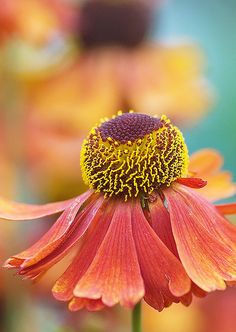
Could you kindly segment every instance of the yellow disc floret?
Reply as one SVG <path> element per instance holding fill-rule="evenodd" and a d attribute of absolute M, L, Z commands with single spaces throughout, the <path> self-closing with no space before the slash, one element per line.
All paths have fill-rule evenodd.
<path fill-rule="evenodd" d="M 81 163 L 83 178 L 86 183 L 92 188 L 106 196 L 110 196 L 117 195 L 122 196 L 126 200 L 130 197 L 136 197 L 141 194 L 147 195 L 159 189 L 163 186 L 168 186 L 178 178 L 186 176 L 188 164 L 188 152 L 182 134 L 178 128 L 174 126 L 166 116 L 162 116 L 160 119 L 143 114 L 129 113 L 123 113 L 119 112 L 117 117 L 110 120 L 105 120 L 99 125 L 91 130 L 87 139 L 84 141 L 81 154 Z"/>

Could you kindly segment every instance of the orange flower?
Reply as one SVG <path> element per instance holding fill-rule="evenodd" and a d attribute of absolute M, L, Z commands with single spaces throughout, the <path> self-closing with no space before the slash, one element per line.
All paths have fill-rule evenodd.
<path fill-rule="evenodd" d="M 141 114 L 126 113 L 102 122 L 92 129 L 83 144 L 81 155 L 81 164 L 84 180 L 91 188 L 83 194 L 71 200 L 39 206 L 35 205 L 27 205 L 1 200 L 1 218 L 17 220 L 24 219 L 34 219 L 61 211 L 61 215 L 48 232 L 33 246 L 19 254 L 12 256 L 4 266 L 8 268 L 17 268 L 20 275 L 33 280 L 38 278 L 70 251 L 76 244 L 80 243 L 80 247 L 73 261 L 53 287 L 53 294 L 58 300 L 69 301 L 70 310 L 75 311 L 85 307 L 89 310 L 98 310 L 119 303 L 123 306 L 132 307 L 143 298 L 150 305 L 159 311 L 175 302 L 180 302 L 189 306 L 193 294 L 200 297 L 216 289 L 225 289 L 227 285 L 236 282 L 236 236 L 235 227 L 229 223 L 222 214 L 236 212 L 235 204 L 215 206 L 199 194 L 196 190 L 206 185 L 206 181 L 190 176 L 187 148 L 181 133 L 165 116 L 159 118 Z"/>
<path fill-rule="evenodd" d="M 56 122 L 69 121 L 73 126 L 81 114 L 81 110 L 88 114 L 96 113 L 97 108 L 102 110 L 104 116 L 109 115 L 111 109 L 136 109 L 141 112 L 144 108 L 146 113 L 153 115 L 157 113 L 159 116 L 164 113 L 182 125 L 190 124 L 198 121 L 207 112 L 212 101 L 212 94 L 208 84 L 203 74 L 203 58 L 200 50 L 194 44 L 168 43 L 158 43 L 154 44 L 149 42 L 132 49 L 117 47 L 96 48 L 89 50 L 82 49 L 72 65 L 53 77 L 37 86 L 33 86 L 29 94 L 29 102 L 33 111 L 44 119 Z M 62 86 L 71 86 L 71 93 L 60 92 Z"/>
<path fill-rule="evenodd" d="M 66 1 L 60 0 L 2 0 L 2 6 L 0 16 L 0 28 L 1 26 L 0 37 L 8 38 L 16 36 L 34 44 L 40 44 L 46 42 L 55 32 L 64 31 L 72 24 L 75 18 L 75 14 L 72 6 L 67 4 Z"/>
<path fill-rule="evenodd" d="M 77 164 L 75 156 L 78 143 L 84 135 L 99 118 L 112 115 L 111 110 L 126 109 L 132 109 L 149 114 L 166 114 L 174 121 L 182 126 L 198 121 L 208 110 L 212 99 L 210 90 L 204 76 L 204 61 L 201 51 L 193 44 L 155 42 L 148 40 L 149 31 L 152 23 L 153 1 L 118 1 L 112 2 L 101 0 L 81 2 L 78 12 L 80 17 L 78 28 L 73 33 L 79 38 L 79 47 L 77 55 L 65 66 L 49 77 L 29 86 L 27 90 L 26 107 L 28 111 L 27 136 L 27 155 L 30 172 L 34 184 L 39 182 L 38 188 L 43 194 L 47 191 L 53 199 L 58 196 L 58 185 L 70 188 L 73 180 L 78 185 L 80 177 L 73 165 Z M 27 68 L 31 61 L 23 54 L 23 58 Z M 37 77 L 42 77 L 44 71 L 40 68 L 37 72 Z M 21 61 L 18 67 L 27 74 Z M 61 155 L 65 152 L 68 156 L 61 161 Z M 38 57 L 41 62 L 43 58 L 39 53 Z M 50 144 L 54 144 L 53 153 Z M 61 167 L 53 167 L 60 163 Z"/>
<path fill-rule="evenodd" d="M 98 77 L 101 86 L 109 87 L 118 100 L 107 109 L 134 109 L 139 112 L 145 111 L 150 114 L 165 114 L 183 124 L 196 121 L 202 117 L 209 107 L 210 101 L 210 92 L 203 74 L 203 58 L 199 49 L 190 44 L 174 44 L 154 43 L 148 39 L 153 25 L 155 5 L 160 7 L 160 1 L 131 0 L 110 2 L 105 0 L 87 0 L 80 4 L 80 23 L 78 29 L 78 37 L 81 42 L 81 58 L 80 63 L 81 79 L 89 82 L 91 78 Z M 96 88 L 89 92 L 94 95 L 93 99 L 96 103 Z M 82 69 L 88 67 L 87 71 Z"/>
<path fill-rule="evenodd" d="M 69 33 L 75 21 L 75 10 L 70 4 L 70 6 L 63 0 L 3 0 L 0 16 L 0 41 L 2 45 L 1 52 L 2 66 L 7 73 L 13 75 L 13 77 L 24 81 L 24 82 L 41 79 L 47 77 L 67 64 L 73 55 L 74 45 L 70 42 Z"/>
<path fill-rule="evenodd" d="M 205 84 L 201 72 L 202 62 L 200 53 L 194 46 L 186 45 L 146 45 L 134 49 L 116 48 L 97 49 L 82 51 L 75 63 L 58 74 L 31 87 L 27 101 L 28 117 L 29 121 L 27 125 L 27 148 L 29 167 L 36 182 L 40 175 L 48 179 L 50 188 L 56 188 L 55 183 L 64 179 L 71 183 L 72 175 L 75 182 L 79 176 L 76 168 L 72 169 L 75 165 L 76 147 L 85 133 L 89 130 L 91 123 L 95 123 L 99 118 L 112 115 L 111 110 L 117 110 L 123 108 L 133 108 L 140 112 L 166 114 L 183 126 L 186 122 L 198 120 L 208 108 L 209 102 L 209 90 L 205 88 Z M 61 163 L 61 153 L 66 148 L 67 157 Z M 63 165 L 60 169 L 53 167 L 59 163 Z M 42 180 L 39 188 L 44 189 Z M 51 145 L 53 141 L 54 147 L 52 152 Z"/>

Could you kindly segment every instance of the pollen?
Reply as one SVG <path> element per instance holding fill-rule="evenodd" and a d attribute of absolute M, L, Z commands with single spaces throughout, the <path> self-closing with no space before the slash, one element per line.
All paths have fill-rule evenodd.
<path fill-rule="evenodd" d="M 160 118 L 150 116 L 136 113 L 132 112 L 122 114 L 120 111 L 117 116 L 109 120 L 103 121 L 97 126 L 93 128 L 83 143 L 81 154 L 81 165 L 83 178 L 86 184 L 98 192 L 102 192 L 106 197 L 117 196 L 122 196 L 124 200 L 141 195 L 148 195 L 164 186 L 168 187 L 178 178 L 186 176 L 188 165 L 188 151 L 182 134 L 178 128 L 172 124 L 168 118 L 164 115 Z"/>

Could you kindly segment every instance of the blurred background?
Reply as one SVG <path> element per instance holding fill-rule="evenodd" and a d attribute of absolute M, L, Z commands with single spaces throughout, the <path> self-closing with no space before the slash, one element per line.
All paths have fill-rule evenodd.
<path fill-rule="evenodd" d="M 146 0 L 0 0 L 0 177 L 1 181 L 0 194 L 11 199 L 33 203 L 40 203 L 73 197 L 84 190 L 80 172 L 80 145 L 89 130 L 102 118 L 114 115 L 121 109 L 125 112 L 131 109 L 148 114 L 166 114 L 183 130 L 190 153 L 206 147 L 218 149 L 225 158 L 224 168 L 231 171 L 235 181 L 236 173 L 236 111 L 235 79 L 236 75 L 236 40 L 235 1 L 205 0 L 172 0 L 166 1 Z M 130 311 L 118 308 L 98 313 L 80 312 L 72 313 L 67 310 L 66 305 L 53 299 L 50 290 L 63 266 L 56 266 L 38 283 L 23 282 L 9 272 L 0 273 L 0 332 L 23 332 L 34 331 L 44 332 L 129 331 Z M 236 290 L 231 288 L 224 292 L 216 292 L 201 300 L 195 300 L 189 309 L 177 304 L 159 313 L 147 306 L 143 308 L 143 319 L 144 331 L 155 332 L 232 332 L 236 330 Z M 42 234 L 54 220 L 50 218 L 44 222 L 0 224 L 0 253 L 1 263 L 9 256 L 24 249 Z"/>

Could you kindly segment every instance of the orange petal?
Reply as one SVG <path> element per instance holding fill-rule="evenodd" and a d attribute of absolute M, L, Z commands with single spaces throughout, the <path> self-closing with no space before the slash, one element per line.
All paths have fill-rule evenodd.
<path fill-rule="evenodd" d="M 203 149 L 197 152 L 196 152 L 190 156 L 189 170 L 190 172 L 195 174 L 200 177 L 205 177 L 214 174 L 218 171 L 219 171 L 223 164 L 223 159 L 220 153 L 219 154 L 216 150 L 210 149 Z"/>
<path fill-rule="evenodd" d="M 29 265 L 30 261 L 26 260 L 27 267 L 25 263 L 21 264 L 19 274 L 23 275 L 27 278 L 34 279 L 38 278 L 41 274 L 48 270 L 51 266 L 55 264 L 66 255 L 69 250 L 75 245 L 84 234 L 96 216 L 97 213 L 102 206 L 104 199 L 102 195 L 100 197 L 86 206 L 80 213 L 76 218 L 73 225 L 68 233 L 64 236 L 59 245 L 50 252 L 47 252 L 47 255 L 36 263 Z M 37 253 L 36 256 L 37 259 Z"/>
<path fill-rule="evenodd" d="M 75 217 L 79 210 L 81 206 L 88 197 L 91 196 L 91 192 L 89 191 L 84 194 L 75 198 L 71 204 L 69 205 L 58 219 L 44 236 L 32 246 L 28 249 L 17 255 L 15 258 L 26 261 L 23 263 L 25 267 L 34 264 L 41 260 L 56 248 L 63 239 L 69 229 L 74 221 Z"/>
<path fill-rule="evenodd" d="M 158 196 L 154 203 L 149 204 L 149 207 L 151 219 L 151 225 L 154 230 L 160 239 L 175 256 L 178 257 L 178 254 L 175 242 L 172 231 L 171 226 L 170 218 L 168 210 L 165 207 L 160 197 Z"/>
<path fill-rule="evenodd" d="M 236 202 L 232 203 L 224 204 L 217 205 L 215 206 L 219 212 L 223 214 L 223 215 L 227 215 L 236 214 Z"/>
<path fill-rule="evenodd" d="M 0 200 L 0 218 L 4 219 L 13 220 L 28 220 L 35 219 L 50 215 L 55 214 L 62 211 L 72 203 L 75 199 L 75 198 L 64 201 L 52 203 L 41 205 L 34 205 L 19 203 L 8 200 L 1 197 Z"/>
<path fill-rule="evenodd" d="M 156 201 L 152 204 L 149 205 L 150 215 L 151 215 L 152 227 L 155 231 L 158 236 L 162 241 L 174 255 L 178 258 L 179 257 L 171 226 L 170 216 L 168 211 L 165 207 L 162 201 L 159 196 L 158 196 Z M 191 304 L 192 298 L 191 294 L 193 293 L 195 296 L 202 297 L 206 295 L 206 292 L 205 292 L 192 282 L 191 289 L 190 293 L 186 294 L 186 295 L 181 297 L 181 303 L 187 306 Z"/>
<path fill-rule="evenodd" d="M 41 248 L 32 255 L 26 258 L 22 257 L 28 253 L 27 250 L 24 252 L 7 260 L 4 267 L 9 268 L 19 268 L 19 274 L 27 278 L 34 280 L 40 276 L 47 271 L 50 267 L 56 263 L 65 256 L 68 252 L 79 240 L 83 235 L 96 215 L 97 211 L 101 208 L 104 199 L 102 195 L 100 199 L 96 199 L 89 204 L 78 214 L 69 230 L 65 233 L 57 240 L 50 245 L 50 241 L 48 245 L 44 243 Z M 28 252 L 30 251 L 34 246 L 28 250 Z"/>
<path fill-rule="evenodd" d="M 81 278 L 87 270 L 94 258 L 98 249 L 100 246 L 105 236 L 113 216 L 114 210 L 114 205 L 109 201 L 108 205 L 104 205 L 106 210 L 102 209 L 96 216 L 95 220 L 91 226 L 92 230 L 88 234 L 84 241 L 82 246 L 71 264 L 61 277 L 58 279 L 53 288 L 52 291 L 55 298 L 62 301 L 66 301 L 70 300 L 73 296 L 73 291 L 77 283 Z M 78 304 L 78 301 L 75 302 Z"/>
<path fill-rule="evenodd" d="M 101 298 L 103 303 L 108 306 L 112 306 L 120 302 L 121 305 L 128 307 L 132 307 L 144 296 L 144 288 L 139 266 L 134 242 L 132 234 L 131 215 L 131 208 L 130 203 L 126 202 L 117 201 L 117 206 L 115 211 L 109 228 L 102 244 L 88 270 L 78 283 L 74 291 L 74 295 L 77 297 L 83 297 L 93 299 L 97 299 Z"/>
<path fill-rule="evenodd" d="M 188 187 L 198 189 L 205 187 L 207 185 L 207 181 L 202 180 L 201 178 L 196 178 L 191 177 L 187 178 L 179 178 L 175 181 L 177 182 Z"/>
<path fill-rule="evenodd" d="M 132 212 L 133 232 L 141 270 L 144 281 L 145 289 L 145 301 L 150 305 L 160 311 L 165 307 L 167 307 L 173 302 L 179 302 L 181 296 L 182 296 L 190 291 L 191 283 L 180 262 L 168 249 L 162 242 L 151 227 L 145 217 L 139 202 L 138 201 L 134 203 Z"/>
<path fill-rule="evenodd" d="M 77 298 L 75 297 L 70 301 L 69 306 L 69 310 L 72 311 L 77 311 L 85 308 L 86 309 L 89 311 L 97 311 L 102 310 L 105 306 L 101 300 L 100 299 L 96 300 L 87 299 L 83 298 Z"/>
<path fill-rule="evenodd" d="M 173 233 L 181 261 L 190 277 L 199 287 L 208 292 L 217 289 L 225 289 L 226 286 L 224 281 L 231 281 L 236 279 L 236 246 L 234 240 L 236 234 L 223 218 L 215 209 L 212 205 L 194 191 L 181 185 L 177 185 L 172 188 L 165 189 L 164 193 L 167 200 L 171 221 Z"/>
<path fill-rule="evenodd" d="M 232 177 L 231 173 L 226 171 L 222 171 L 217 174 L 213 175 L 212 176 L 208 178 L 208 181 L 207 186 L 201 189 L 200 190 L 201 195 L 211 201 L 215 201 L 233 196 L 236 192 L 236 186 L 232 181 Z"/>

